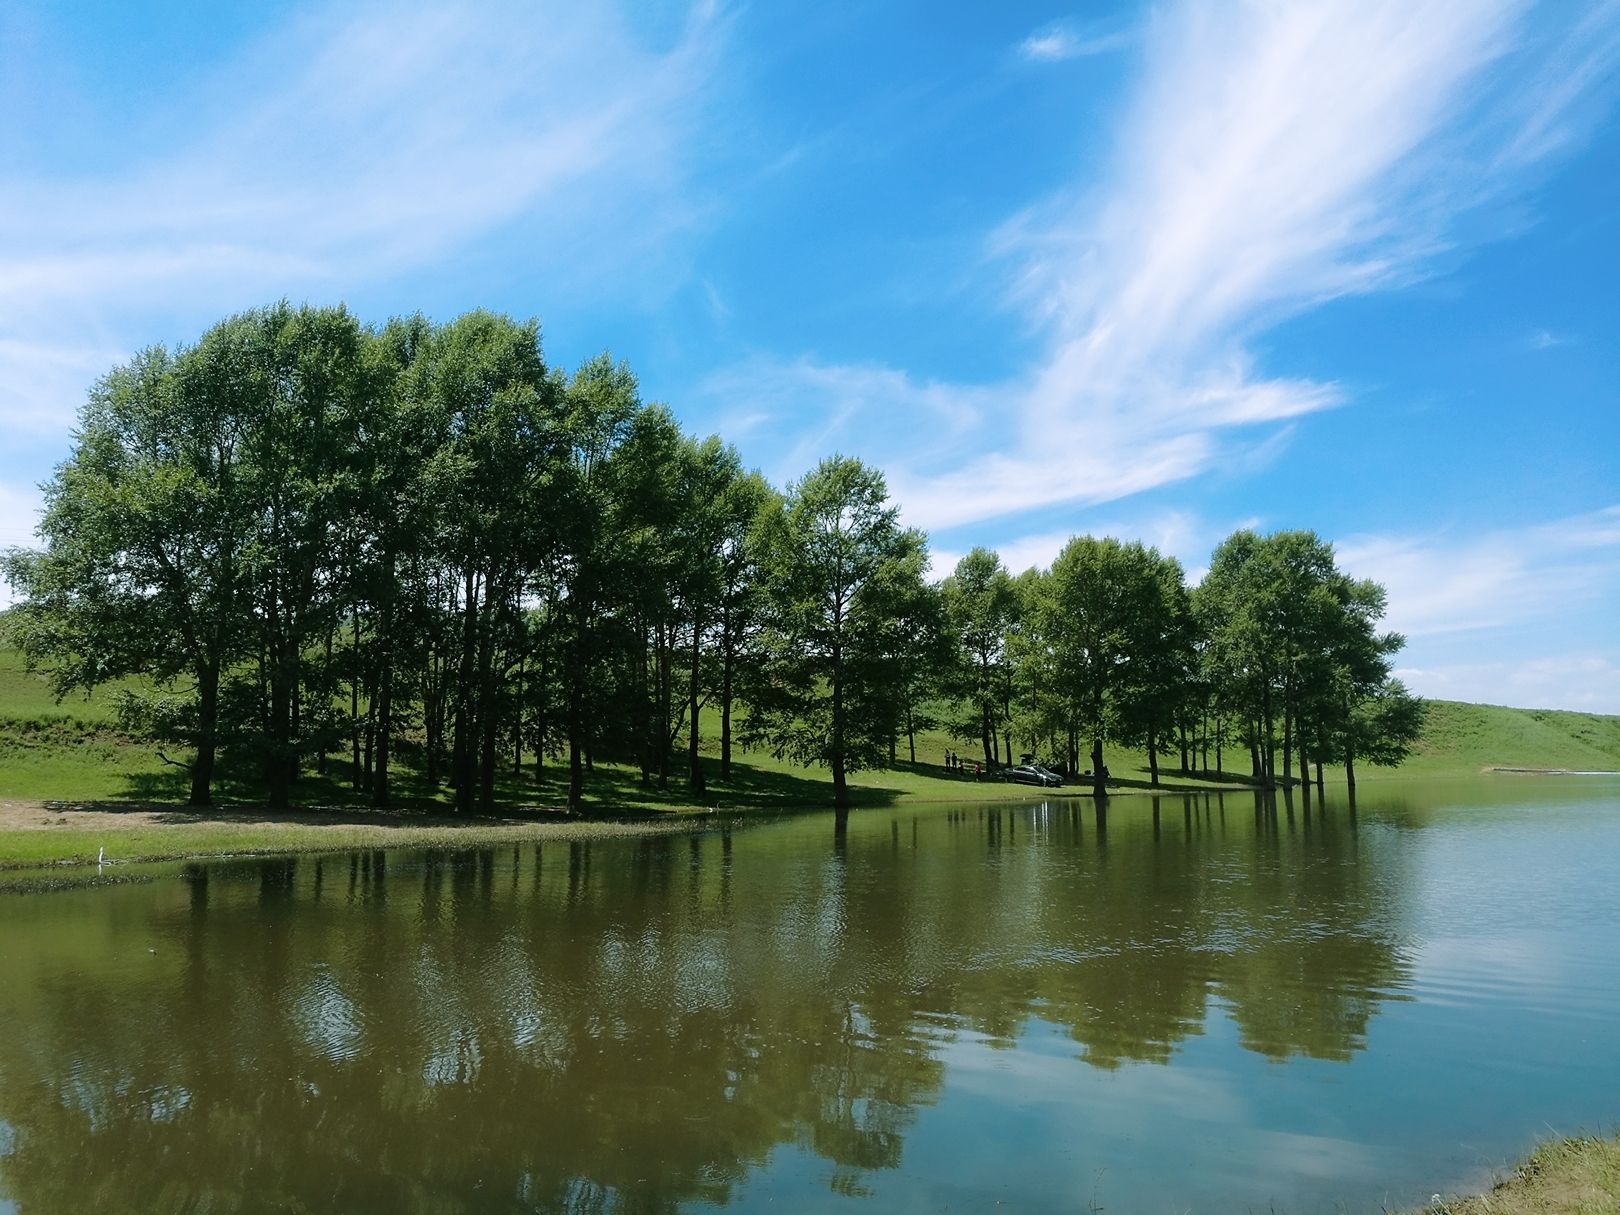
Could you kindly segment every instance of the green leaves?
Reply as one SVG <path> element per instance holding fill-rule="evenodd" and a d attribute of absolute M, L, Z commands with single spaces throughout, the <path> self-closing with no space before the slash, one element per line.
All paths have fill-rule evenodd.
<path fill-rule="evenodd" d="M 145 350 L 101 379 L 86 402 L 74 451 L 46 488 L 42 551 L 6 553 L 3 570 L 23 598 L 7 619 L 12 637 L 62 692 L 141 674 L 155 690 L 128 721 L 195 747 L 193 800 L 206 800 L 216 745 L 259 765 L 272 800 L 284 800 L 298 771 L 347 741 L 355 783 L 386 803 L 391 742 L 414 747 L 431 785 L 448 775 L 462 809 L 493 805 L 497 757 L 568 750 L 574 805 L 592 756 L 632 760 L 662 783 L 684 727 L 692 788 L 702 787 L 700 711 L 719 698 L 723 774 L 728 771 L 733 699 L 747 707 L 746 734 L 781 754 L 830 767 L 840 804 L 849 772 L 884 761 L 899 734 L 937 713 L 962 737 L 980 737 L 987 761 L 1019 741 L 1076 763 L 1081 733 L 1090 736 L 1098 769 L 1105 738 L 1149 745 L 1212 710 L 1270 756 L 1277 728 L 1314 756 L 1398 760 L 1422 708 L 1388 677 L 1401 637 L 1378 632 L 1384 591 L 1337 571 L 1331 547 L 1309 532 L 1235 533 L 1216 550 L 1206 581 L 1189 596 L 1179 564 L 1140 544 L 1078 536 L 1045 571 L 1012 577 L 992 550 L 974 548 L 938 588 L 928 584 L 925 537 L 902 527 L 880 471 L 834 455 L 780 495 L 719 439 L 689 438 L 666 406 L 644 403 L 631 368 L 603 353 L 566 375 L 544 362 L 538 324 L 478 310 L 439 326 L 416 314 L 369 329 L 346 310 L 279 303 L 222 320 L 188 348 Z"/>
<path fill-rule="evenodd" d="M 834 456 L 789 488 L 785 502 L 761 520 L 761 549 L 765 575 L 765 621 L 758 648 L 761 664 L 749 726 L 751 736 L 802 762 L 824 764 L 832 770 L 837 804 L 847 804 L 846 774 L 881 761 L 899 727 L 904 651 L 896 624 L 923 596 L 924 541 L 920 533 L 900 528 L 881 473 L 853 459 Z"/>

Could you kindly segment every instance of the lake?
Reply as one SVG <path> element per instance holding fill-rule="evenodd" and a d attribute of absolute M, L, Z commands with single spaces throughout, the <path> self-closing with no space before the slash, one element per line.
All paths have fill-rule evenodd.
<path fill-rule="evenodd" d="M 1620 781 L 1497 776 L 1464 783 L 1366 782 L 1354 810 L 1340 792 L 1306 806 L 1240 794 L 1085 800 L 854 811 L 842 831 L 831 814 L 714 824 L 697 833 L 464 852 L 390 852 L 108 869 L 113 885 L 0 895 L 0 1211 L 160 1210 L 619 1211 L 1373 1212 L 1423 1203 L 1435 1191 L 1477 1186 L 1549 1133 L 1614 1127 L 1620 1118 Z"/>

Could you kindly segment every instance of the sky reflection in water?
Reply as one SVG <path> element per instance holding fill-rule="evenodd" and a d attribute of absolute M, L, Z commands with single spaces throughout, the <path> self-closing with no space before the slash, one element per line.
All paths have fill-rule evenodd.
<path fill-rule="evenodd" d="M 1620 906 L 1620 797 L 1613 783 L 1496 782 L 1370 786 L 1355 814 L 1340 800 L 1266 810 L 1248 796 L 1116 800 L 1101 817 L 1090 803 L 856 812 L 842 833 L 831 816 L 807 816 L 700 834 L 451 854 L 365 854 L 153 868 L 149 883 L 47 894 L 0 894 L 0 1200 L 28 1212 L 122 1206 L 131 1194 L 162 1207 L 641 1211 L 730 1208 L 957 1210 L 1379 1210 L 1477 1180 L 1549 1128 L 1612 1125 L 1620 1082 L 1620 964 L 1612 947 Z"/>

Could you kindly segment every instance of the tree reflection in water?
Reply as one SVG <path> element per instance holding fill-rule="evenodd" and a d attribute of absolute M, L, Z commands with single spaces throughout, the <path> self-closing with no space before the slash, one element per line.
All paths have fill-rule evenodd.
<path fill-rule="evenodd" d="M 194 865 L 148 885 L 8 898 L 0 973 L 0 1192 L 27 1211 L 144 1206 L 205 1211 L 248 1207 L 665 1211 L 696 1199 L 723 1204 L 784 1145 L 828 1161 L 833 1189 L 858 1196 L 872 1172 L 902 1165 L 907 1130 L 946 1087 L 945 1047 L 968 1034 L 1014 1049 L 1033 1018 L 1065 1027 L 1090 1065 L 1165 1060 L 1223 1006 L 1246 1048 L 1273 1058 L 1347 1059 L 1363 1045 L 1369 1019 L 1405 982 L 1389 890 L 1341 809 L 1295 815 L 1253 798 L 1194 796 L 1147 803 L 863 812 L 693 835 L 469 852 L 339 856 Z"/>

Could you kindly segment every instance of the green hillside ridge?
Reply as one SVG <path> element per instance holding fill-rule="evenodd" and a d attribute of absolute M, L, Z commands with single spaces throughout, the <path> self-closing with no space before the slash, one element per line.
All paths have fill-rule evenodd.
<path fill-rule="evenodd" d="M 1528 709 L 1440 700 L 1429 700 L 1423 732 L 1409 759 L 1398 771 L 1410 775 L 1449 774 L 1494 767 L 1513 767 L 1583 771 L 1620 771 L 1620 717 L 1561 710 Z"/>
<path fill-rule="evenodd" d="M 120 734 L 113 717 L 111 689 L 56 702 L 42 676 L 28 672 L 19 653 L 0 650 L 0 799 L 88 802 L 107 801 L 183 802 L 186 790 L 184 770 L 161 759 L 158 746 Z M 1431 701 L 1423 734 L 1408 762 L 1399 769 L 1359 768 L 1359 780 L 1471 775 L 1497 767 L 1620 771 L 1620 716 Z M 954 748 L 971 762 L 977 744 L 932 731 L 918 735 L 918 763 L 860 772 L 854 777 L 857 804 L 891 804 L 897 801 L 956 801 L 1028 796 L 1028 790 L 943 773 L 945 748 Z M 698 809 L 821 805 L 828 797 L 826 774 L 756 752 L 738 752 L 735 779 L 726 785 L 717 780 L 717 760 L 710 765 L 710 788 Z M 590 782 L 590 800 L 597 808 L 630 811 L 694 809 L 678 764 L 666 790 L 643 787 L 636 769 L 620 764 L 598 764 Z M 536 774 L 531 757 L 523 773 L 502 777 L 502 804 L 536 806 L 560 805 L 564 770 L 554 762 Z M 364 799 L 348 787 L 346 756 L 333 755 L 325 778 L 311 773 L 299 784 L 299 801 L 306 805 L 353 805 Z M 1127 788 L 1147 785 L 1145 756 L 1111 746 L 1107 756 L 1112 775 Z M 405 767 L 397 785 L 401 805 L 422 810 L 436 809 L 443 797 Z M 231 771 L 227 764 L 219 793 L 221 803 L 257 803 L 257 773 Z M 1171 788 L 1210 788 L 1210 783 L 1176 775 L 1173 754 L 1160 756 L 1163 781 Z M 717 740 L 706 736 L 704 749 L 713 761 Z M 1245 765 L 1247 756 L 1232 750 L 1227 762 Z M 712 736 L 717 717 L 704 718 Z"/>

